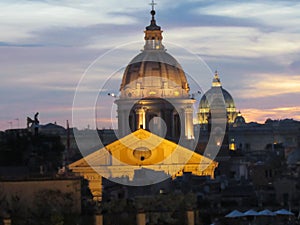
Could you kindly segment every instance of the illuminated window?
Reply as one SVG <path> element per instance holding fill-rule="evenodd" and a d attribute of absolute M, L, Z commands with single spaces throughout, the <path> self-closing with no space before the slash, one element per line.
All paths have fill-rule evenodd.
<path fill-rule="evenodd" d="M 234 151 L 236 150 L 236 146 L 234 142 L 232 143 L 230 143 L 229 148 L 229 150 Z"/>

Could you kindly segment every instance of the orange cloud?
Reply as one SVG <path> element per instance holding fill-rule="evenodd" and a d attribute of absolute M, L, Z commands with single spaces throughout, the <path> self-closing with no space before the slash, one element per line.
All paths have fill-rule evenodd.
<path fill-rule="evenodd" d="M 242 113 L 245 118 L 247 122 L 255 122 L 264 123 L 268 118 L 275 119 L 284 119 L 289 118 L 297 120 L 300 120 L 300 106 L 295 106 L 297 107 L 286 107 L 280 108 L 264 109 L 246 108 L 242 110 Z"/>
<path fill-rule="evenodd" d="M 300 93 L 300 81 L 299 76 L 284 75 L 264 74 L 259 74 L 257 75 L 250 75 L 248 79 L 250 79 L 245 81 L 245 82 L 249 88 L 244 90 L 241 94 L 242 97 L 253 98 L 272 96 L 284 94 L 299 93 Z"/>

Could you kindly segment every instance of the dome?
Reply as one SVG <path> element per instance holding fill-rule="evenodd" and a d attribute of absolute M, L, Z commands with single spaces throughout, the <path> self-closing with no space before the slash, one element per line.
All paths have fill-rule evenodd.
<path fill-rule="evenodd" d="M 221 87 L 219 88 L 221 88 L 225 103 L 227 109 L 231 108 L 235 108 L 235 104 L 233 99 L 229 92 Z M 200 101 L 199 108 L 208 108 L 210 107 L 207 98 L 214 93 L 217 93 L 213 89 L 218 87 L 212 87 L 211 89 L 207 91 L 201 99 Z"/>
<path fill-rule="evenodd" d="M 145 43 L 144 48 L 140 54 L 133 58 L 125 70 L 120 88 L 121 94 L 120 98 L 155 98 L 160 97 L 174 98 L 189 97 L 189 88 L 185 74 L 182 68 L 175 58 L 167 53 L 162 43 L 162 32 L 161 27 L 156 24 L 154 8 L 151 12 L 152 17 L 150 25 L 146 27 L 145 34 Z"/>
<path fill-rule="evenodd" d="M 120 89 L 121 93 L 121 97 L 127 97 L 125 98 L 136 97 L 179 97 L 188 96 L 189 89 L 186 77 L 184 72 L 180 65 L 176 60 L 176 59 L 169 54 L 164 50 L 145 50 L 135 57 L 129 64 L 125 70 L 122 81 Z"/>
<path fill-rule="evenodd" d="M 242 115 L 240 111 L 239 111 L 236 118 L 235 117 L 234 125 L 235 127 L 240 126 L 246 123 L 245 119 Z"/>
<path fill-rule="evenodd" d="M 233 98 L 228 91 L 223 88 L 221 84 L 219 76 L 217 71 L 216 70 L 213 80 L 211 89 L 208 90 L 201 99 L 199 105 L 199 111 L 198 116 L 199 120 L 199 124 L 207 124 L 208 122 L 208 118 L 210 111 L 210 105 L 208 101 L 211 95 L 212 96 L 217 92 L 216 89 L 221 89 L 223 95 L 227 113 L 228 121 L 230 124 L 234 123 L 236 116 L 237 116 L 235 104 Z"/>

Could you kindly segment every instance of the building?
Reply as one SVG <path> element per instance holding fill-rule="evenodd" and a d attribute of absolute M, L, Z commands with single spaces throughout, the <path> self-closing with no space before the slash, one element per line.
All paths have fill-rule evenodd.
<path fill-rule="evenodd" d="M 291 119 L 277 120 L 273 120 L 269 119 L 263 124 L 256 123 L 252 122 L 247 124 L 242 117 L 237 117 L 238 121 L 229 129 L 229 138 L 232 143 L 235 142 L 236 148 L 241 150 L 244 152 L 254 152 L 258 151 L 267 150 L 267 145 L 273 145 L 281 144 L 288 150 L 292 151 L 300 147 L 299 144 L 300 122 Z M 270 149 L 270 150 L 274 150 L 274 147 Z"/>
<path fill-rule="evenodd" d="M 118 108 L 118 127 L 120 139 L 69 165 L 70 170 L 88 180 L 91 191 L 96 201 L 102 201 L 102 181 L 104 177 L 116 182 L 128 185 L 150 185 L 170 178 L 175 178 L 187 172 L 197 176 L 208 176 L 214 179 L 214 171 L 218 164 L 212 160 L 178 144 L 180 139 L 185 146 L 194 140 L 193 113 L 193 105 L 195 101 L 189 94 L 189 86 L 184 72 L 179 63 L 167 52 L 162 43 L 162 30 L 155 22 L 155 11 L 151 10 L 152 17 L 150 25 L 145 28 L 145 43 L 144 50 L 131 61 L 125 70 L 120 88 L 121 96 L 116 101 Z M 143 174 L 142 178 L 136 177 L 135 174 Z"/>
<path fill-rule="evenodd" d="M 102 201 L 102 177 L 108 178 L 115 182 L 133 186 L 144 185 L 150 185 L 167 179 L 171 177 L 174 178 L 182 175 L 187 172 L 199 176 L 209 176 L 214 179 L 214 171 L 218 164 L 212 160 L 170 141 L 162 138 L 143 129 L 140 129 L 116 141 L 75 162 L 69 165 L 69 169 L 78 175 L 82 176 L 89 181 L 89 187 L 96 201 Z M 140 171 L 143 171 L 143 176 L 140 180 L 133 176 Z"/>
<path fill-rule="evenodd" d="M 156 24 L 155 15 L 155 11 L 151 10 L 152 17 L 151 24 L 145 28 L 145 45 L 143 51 L 131 60 L 124 73 L 122 82 L 120 87 L 121 97 L 115 102 L 118 106 L 118 123 L 119 135 L 122 137 L 140 128 L 150 130 L 155 133 L 168 139 L 176 142 L 180 139 L 190 140 L 194 140 L 193 117 L 193 105 L 195 100 L 189 97 L 189 86 L 184 72 L 180 65 L 175 58 L 168 54 L 162 43 L 162 32 L 161 27 Z"/>

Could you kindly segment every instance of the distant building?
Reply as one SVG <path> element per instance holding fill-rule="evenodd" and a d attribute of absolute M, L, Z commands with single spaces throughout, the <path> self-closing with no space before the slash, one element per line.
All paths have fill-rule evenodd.
<path fill-rule="evenodd" d="M 226 90 L 222 87 L 218 72 L 216 70 L 213 80 L 211 89 L 206 92 L 203 96 L 200 101 L 198 115 L 198 122 L 203 129 L 207 128 L 211 114 L 211 106 L 212 102 L 209 102 L 209 98 L 216 92 L 215 89 L 220 89 L 223 95 L 223 96 L 225 103 L 226 110 L 227 116 L 227 121 L 229 125 L 233 124 L 238 114 L 236 110 L 235 104 L 233 98 L 227 90 Z"/>
<path fill-rule="evenodd" d="M 45 125 L 40 125 L 40 128 L 39 129 L 41 134 L 50 135 L 54 135 L 61 136 L 66 134 L 66 129 L 62 126 L 55 124 L 57 123 L 52 124 L 54 123 L 49 123 Z"/>
<path fill-rule="evenodd" d="M 229 130 L 229 138 L 230 142 L 235 144 L 236 148 L 241 150 L 244 152 L 251 152 L 256 151 L 265 150 L 268 145 L 272 145 L 281 144 L 286 148 L 299 148 L 299 142 L 300 122 L 291 119 L 279 120 L 274 120 L 268 119 L 265 124 L 253 123 L 245 123 L 241 117 L 236 117 L 239 119 L 235 123 Z"/>

